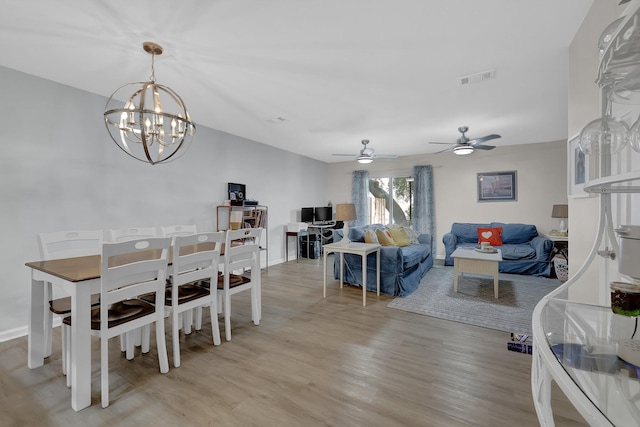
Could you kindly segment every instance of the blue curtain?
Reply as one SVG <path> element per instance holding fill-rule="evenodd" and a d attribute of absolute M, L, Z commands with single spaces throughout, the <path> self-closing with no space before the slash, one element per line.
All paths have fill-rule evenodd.
<path fill-rule="evenodd" d="M 437 250 L 435 240 L 436 236 L 435 219 L 433 196 L 433 175 L 432 166 L 429 165 L 425 166 L 414 166 L 414 184 L 415 194 L 413 224 L 414 231 L 419 234 L 422 233 L 427 233 L 431 234 L 432 240 L 431 244 L 433 259 L 435 259 Z"/>
<path fill-rule="evenodd" d="M 356 210 L 357 220 L 352 223 L 352 225 L 367 225 L 369 217 L 368 207 L 369 181 L 369 172 L 365 170 L 361 171 L 354 171 L 352 181 L 352 201 L 355 205 Z"/>

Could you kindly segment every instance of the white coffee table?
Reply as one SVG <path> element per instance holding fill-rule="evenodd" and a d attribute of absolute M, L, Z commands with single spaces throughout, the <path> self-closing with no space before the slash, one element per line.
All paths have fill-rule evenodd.
<path fill-rule="evenodd" d="M 461 247 L 456 249 L 451 255 L 454 260 L 454 292 L 457 293 L 458 285 L 458 278 L 459 274 L 469 273 L 483 275 L 493 276 L 494 282 L 494 295 L 497 300 L 499 289 L 498 280 L 498 264 L 502 259 L 500 248 L 494 253 L 486 253 L 480 252 L 472 248 Z"/>

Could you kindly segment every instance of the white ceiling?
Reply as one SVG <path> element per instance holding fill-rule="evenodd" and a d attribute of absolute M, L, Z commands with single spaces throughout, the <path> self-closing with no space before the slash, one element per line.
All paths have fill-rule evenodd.
<path fill-rule="evenodd" d="M 369 139 L 378 153 L 405 155 L 431 153 L 444 148 L 428 141 L 456 142 L 459 126 L 468 125 L 470 139 L 495 132 L 503 136 L 489 144 L 506 145 L 553 141 L 567 138 L 567 95 L 568 47 L 593 0 L 221 0 L 213 1 L 191 0 L 104 0 L 3 0 L 0 30 L 0 65 L 106 96 L 125 83 L 149 80 L 151 57 L 141 49 L 143 40 L 161 44 L 166 52 L 155 59 L 156 81 L 180 93 L 196 123 L 327 162 L 352 160 L 342 157 L 332 157 L 330 153 L 359 152 L 361 139 Z M 497 79 L 466 86 L 458 86 L 457 76 L 495 69 Z M 276 125 L 267 120 L 279 116 L 286 120 Z M 207 140 L 195 138 L 193 144 L 207 144 Z"/>

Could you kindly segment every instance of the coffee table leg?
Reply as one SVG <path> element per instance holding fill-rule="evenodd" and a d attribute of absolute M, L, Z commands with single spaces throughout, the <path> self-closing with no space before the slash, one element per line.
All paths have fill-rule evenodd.
<path fill-rule="evenodd" d="M 457 258 L 454 258 L 454 293 L 457 293 L 458 287 L 459 264 L 459 263 Z"/>
<path fill-rule="evenodd" d="M 498 264 L 496 261 L 495 265 L 494 280 L 494 295 L 495 299 L 498 299 L 499 290 L 498 271 Z"/>

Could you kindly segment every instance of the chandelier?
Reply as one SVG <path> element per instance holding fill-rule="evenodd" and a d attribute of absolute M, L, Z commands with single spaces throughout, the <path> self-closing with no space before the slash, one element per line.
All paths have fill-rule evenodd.
<path fill-rule="evenodd" d="M 175 160 L 185 153 L 195 132 L 195 125 L 191 120 L 184 103 L 179 95 L 170 88 L 156 83 L 155 78 L 154 59 L 156 55 L 161 55 L 163 51 L 161 46 L 152 42 L 143 42 L 143 49 L 152 56 L 150 81 L 125 84 L 116 90 L 107 101 L 104 114 L 105 124 L 112 140 L 126 153 L 138 160 L 154 164 Z"/>

